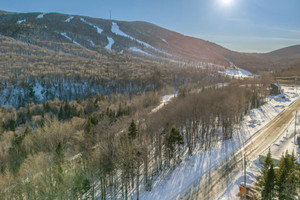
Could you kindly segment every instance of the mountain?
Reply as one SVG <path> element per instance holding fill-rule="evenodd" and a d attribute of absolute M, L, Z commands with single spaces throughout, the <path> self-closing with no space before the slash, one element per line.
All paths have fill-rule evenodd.
<path fill-rule="evenodd" d="M 260 70 L 272 70 L 284 67 L 286 61 L 292 59 L 299 64 L 299 56 L 300 47 L 299 45 L 264 54 L 242 53 L 231 51 L 211 42 L 183 35 L 160 27 L 150 23 L 137 21 L 133 22 L 99 19 L 84 16 L 68 15 L 56 13 L 14 13 L 0 12 L 0 34 L 6 36 L 11 37 L 19 41 L 35 45 L 55 51 L 55 52 L 62 51 L 66 53 L 65 49 L 59 45 L 63 43 L 72 46 L 76 49 L 83 48 L 96 52 L 102 55 L 109 55 L 111 50 L 123 54 L 140 57 L 145 57 L 151 60 L 173 60 L 187 62 L 194 62 L 213 63 L 217 65 L 230 66 L 228 59 L 239 67 L 244 68 L 252 72 L 256 72 Z M 50 45 L 49 42 L 56 43 Z"/>
<path fill-rule="evenodd" d="M 72 100 L 88 97 L 92 94 L 131 93 L 136 93 L 149 90 L 156 90 L 167 85 L 175 88 L 183 84 L 205 82 L 213 83 L 221 80 L 219 72 L 227 68 L 232 69 L 236 66 L 255 73 L 262 70 L 272 71 L 292 67 L 298 67 L 300 62 L 299 45 L 278 50 L 270 53 L 260 54 L 234 52 L 214 43 L 200 39 L 183 35 L 146 22 L 137 21 L 133 22 L 99 19 L 89 17 L 56 13 L 13 13 L 0 11 L 0 105 L 6 104 L 18 106 L 26 105 L 26 103 L 57 99 Z"/>

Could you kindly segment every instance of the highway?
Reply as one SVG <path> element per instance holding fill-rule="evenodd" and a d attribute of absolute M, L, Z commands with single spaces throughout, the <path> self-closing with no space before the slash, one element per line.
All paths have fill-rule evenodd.
<path fill-rule="evenodd" d="M 241 171 L 242 167 L 243 156 L 245 153 L 247 161 L 252 161 L 257 158 L 259 154 L 268 148 L 278 137 L 293 118 L 295 115 L 295 111 L 300 109 L 300 99 L 296 101 L 277 116 L 251 138 L 231 156 L 224 161 L 220 163 L 205 174 L 193 184 L 188 187 L 188 188 L 175 198 L 177 200 L 182 199 L 184 200 L 189 199 L 210 200 L 217 199 L 220 193 L 226 189 L 228 185 L 232 182 L 234 177 Z"/>

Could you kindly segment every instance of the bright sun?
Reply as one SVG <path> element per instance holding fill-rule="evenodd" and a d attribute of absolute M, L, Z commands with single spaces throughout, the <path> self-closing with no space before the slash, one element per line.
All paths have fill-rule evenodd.
<path fill-rule="evenodd" d="M 222 4 L 226 5 L 230 5 L 232 2 L 232 0 L 221 0 Z"/>

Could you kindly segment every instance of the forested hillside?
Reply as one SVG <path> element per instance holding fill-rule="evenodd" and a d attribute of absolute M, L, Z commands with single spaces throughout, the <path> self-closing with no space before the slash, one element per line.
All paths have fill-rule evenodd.
<path fill-rule="evenodd" d="M 110 100 L 102 95 L 97 95 L 85 101 L 80 100 L 71 102 L 53 101 L 47 101 L 42 104 L 31 104 L 24 108 L 16 109 L 2 109 L 0 113 L 1 117 L 1 150 L 0 157 L 1 161 L 0 196 L 5 199 L 63 199 L 67 198 L 76 199 L 83 197 L 92 198 L 96 196 L 102 199 L 127 198 L 131 192 L 138 196 L 140 191 L 151 191 L 153 179 L 163 171 L 176 167 L 181 161 L 181 156 L 184 149 L 188 148 L 189 154 L 192 155 L 194 147 L 200 145 L 204 151 L 213 146 L 216 142 L 228 139 L 232 137 L 233 130 L 239 128 L 239 123 L 245 114 L 252 108 L 257 107 L 264 103 L 264 98 L 267 92 L 263 83 L 258 89 L 257 85 L 259 80 L 251 81 L 237 82 L 221 88 L 203 88 L 200 92 L 181 89 L 176 99 L 161 109 L 155 112 L 150 112 L 159 102 L 158 92 L 148 92 L 140 96 L 112 95 Z"/>

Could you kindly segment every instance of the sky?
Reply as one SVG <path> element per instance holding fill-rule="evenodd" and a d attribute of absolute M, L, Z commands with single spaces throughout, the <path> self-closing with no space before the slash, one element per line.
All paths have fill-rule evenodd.
<path fill-rule="evenodd" d="M 288 46 L 300 44 L 300 0 L 0 0 L 0 10 L 19 12 L 56 12 L 68 14 L 81 15 L 99 18 L 110 19 L 110 10 L 112 19 L 128 21 L 146 21 L 183 34 L 214 42 L 232 50 L 246 52 L 267 52 Z"/>

